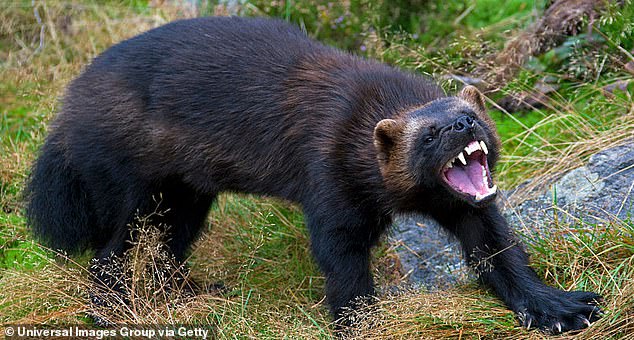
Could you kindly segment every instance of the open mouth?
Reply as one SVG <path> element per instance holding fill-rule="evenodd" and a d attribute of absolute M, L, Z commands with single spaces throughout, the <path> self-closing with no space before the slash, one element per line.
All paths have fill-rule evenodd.
<path fill-rule="evenodd" d="M 487 158 L 488 150 L 484 141 L 472 141 L 455 157 L 447 162 L 441 171 L 443 179 L 452 189 L 461 194 L 469 197 L 477 202 L 480 202 L 495 195 L 497 191 L 497 186 L 493 185 L 488 165 Z"/>

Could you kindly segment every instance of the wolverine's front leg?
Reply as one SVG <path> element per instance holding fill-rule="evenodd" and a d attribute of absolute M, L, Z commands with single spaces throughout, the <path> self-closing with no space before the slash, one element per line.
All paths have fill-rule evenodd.
<path fill-rule="evenodd" d="M 331 312 L 339 326 L 348 324 L 347 320 L 341 319 L 346 308 L 354 308 L 357 298 L 367 298 L 374 294 L 373 281 L 370 269 L 370 249 L 377 241 L 388 222 L 381 223 L 378 219 L 368 218 L 368 214 L 361 214 L 353 208 L 345 208 L 331 209 L 321 206 L 320 208 L 304 207 L 305 218 L 311 235 L 311 246 L 315 258 L 326 279 L 326 296 Z"/>
<path fill-rule="evenodd" d="M 545 285 L 529 266 L 528 256 L 509 229 L 495 204 L 481 209 L 468 208 L 459 213 L 455 211 L 439 214 L 435 218 L 460 239 L 467 262 L 474 268 L 482 282 L 493 290 L 518 316 L 522 325 L 528 328 L 535 327 L 551 333 L 557 333 L 584 328 L 599 318 L 600 309 L 595 304 L 602 298 L 596 293 L 579 291 L 567 292 Z"/>

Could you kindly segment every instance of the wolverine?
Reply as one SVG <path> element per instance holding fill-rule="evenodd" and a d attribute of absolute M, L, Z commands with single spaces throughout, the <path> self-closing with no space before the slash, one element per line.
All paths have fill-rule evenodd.
<path fill-rule="evenodd" d="M 480 280 L 517 314 L 522 325 L 556 333 L 587 327 L 599 318 L 598 293 L 577 291 L 564 291 L 545 285 L 529 266 L 528 255 L 513 234 L 495 202 L 497 190 L 492 175 L 501 147 L 482 95 L 471 85 L 450 97 L 429 79 L 320 44 L 292 25 L 282 21 L 260 18 L 214 17 L 175 21 L 117 44 L 102 53 L 68 86 L 59 115 L 51 123 L 49 134 L 32 169 L 26 191 L 28 223 L 39 240 L 53 248 L 71 252 L 94 248 L 94 284 L 116 287 L 116 279 L 100 268 L 125 253 L 134 237 L 129 228 L 136 216 L 153 213 L 159 196 L 164 213 L 153 217 L 154 224 L 165 227 L 165 243 L 177 261 L 184 261 L 189 247 L 198 237 L 214 200 L 220 192 L 249 193 L 283 198 L 301 205 L 310 236 L 312 253 L 325 278 L 325 293 L 334 319 L 341 319 L 346 308 L 356 308 L 355 300 L 374 295 L 369 253 L 392 223 L 394 213 L 416 213 L 431 216 L 460 241 L 466 261 L 473 267 Z"/>

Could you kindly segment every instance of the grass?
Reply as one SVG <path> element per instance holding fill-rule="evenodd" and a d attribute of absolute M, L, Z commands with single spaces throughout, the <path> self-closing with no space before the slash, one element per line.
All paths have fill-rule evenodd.
<path fill-rule="evenodd" d="M 90 254 L 72 258 L 44 249 L 32 240 L 25 224 L 21 194 L 30 166 L 45 136 L 48 123 L 57 110 L 64 86 L 97 54 L 116 42 L 179 17 L 192 16 L 191 11 L 167 3 L 153 8 L 145 1 L 110 1 L 97 4 L 85 1 L 7 1 L 0 5 L 0 323 L 87 323 L 89 276 L 85 269 Z M 209 285 L 222 284 L 226 290 L 193 296 L 176 290 L 167 298 L 154 295 L 162 287 L 143 283 L 133 293 L 138 304 L 110 318 L 133 323 L 189 323 L 214 327 L 219 338 L 331 338 L 332 331 L 323 296 L 324 280 L 311 258 L 300 208 L 278 200 L 238 195 L 222 195 L 213 207 L 207 232 L 197 243 L 189 260 L 192 278 Z M 623 68 L 631 56 L 634 7 L 629 0 L 621 8 L 610 5 L 590 34 L 570 39 L 565 45 L 530 61 L 517 78 L 490 99 L 493 109 L 496 97 L 519 91 L 534 91 L 534 83 L 549 76 L 559 87 L 545 107 L 514 114 L 498 110 L 491 110 L 503 140 L 503 156 L 496 175 L 502 187 L 510 188 L 530 177 L 535 177 L 524 193 L 546 185 L 564 171 L 580 165 L 593 153 L 632 138 L 634 119 L 633 89 L 606 94 L 603 86 L 631 77 Z M 500 48 L 515 31 L 529 24 L 544 7 L 544 1 L 507 1 L 503 7 L 496 1 L 443 2 L 439 0 L 415 1 L 354 1 L 345 2 L 305 1 L 248 1 L 237 9 L 237 14 L 278 16 L 303 26 L 310 35 L 339 47 L 439 79 L 449 92 L 459 85 L 444 76 L 472 71 L 480 60 Z M 573 225 L 552 224 L 546 234 L 523 234 L 538 273 L 550 283 L 561 288 L 594 290 L 604 294 L 607 315 L 589 330 L 561 338 L 625 338 L 634 332 L 634 228 L 631 219 L 602 226 L 580 223 Z M 514 316 L 496 298 L 473 283 L 438 293 L 411 291 L 396 295 L 387 294 L 355 316 L 361 326 L 349 335 L 359 338 L 498 338 L 531 339 L 545 337 L 541 333 L 518 328 Z M 375 251 L 375 277 L 384 289 L 400 282 L 391 248 L 386 244 Z M 146 252 L 153 239 L 149 236 L 126 260 L 141 265 L 152 253 Z M 211 5 L 201 9 L 202 14 L 229 14 L 231 8 Z M 146 264 L 130 274 L 132 278 L 145 275 Z"/>

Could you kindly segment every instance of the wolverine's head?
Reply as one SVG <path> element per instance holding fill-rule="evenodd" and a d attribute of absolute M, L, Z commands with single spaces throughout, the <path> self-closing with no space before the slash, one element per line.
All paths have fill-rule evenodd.
<path fill-rule="evenodd" d="M 465 201 L 474 206 L 482 206 L 492 201 L 495 196 L 497 189 L 492 180 L 491 171 L 498 157 L 499 140 L 495 132 L 494 123 L 486 113 L 483 96 L 472 86 L 467 86 L 455 97 L 441 98 L 419 107 L 410 109 L 398 115 L 393 119 L 384 119 L 377 123 L 374 132 L 374 143 L 376 147 L 380 169 L 387 186 L 404 190 L 419 189 L 423 191 L 428 189 L 441 190 L 455 198 Z"/>

